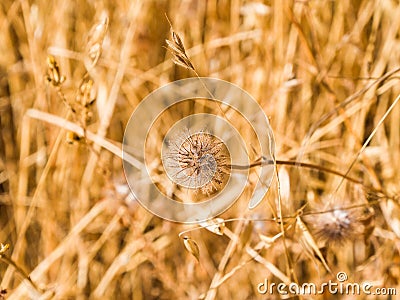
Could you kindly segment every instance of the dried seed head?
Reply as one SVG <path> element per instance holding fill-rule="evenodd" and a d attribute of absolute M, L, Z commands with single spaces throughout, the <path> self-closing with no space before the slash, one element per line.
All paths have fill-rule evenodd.
<path fill-rule="evenodd" d="M 172 39 L 172 41 L 166 39 L 167 47 L 171 52 L 174 55 L 173 62 L 178 65 L 191 70 L 195 71 L 195 69 L 186 52 L 186 50 L 183 43 L 181 38 L 180 37 L 173 29 L 171 24 L 170 23 L 170 28 Z"/>
<path fill-rule="evenodd" d="M 10 245 L 8 244 L 2 244 L 1 242 L 0 247 L 0 255 L 4 254 L 10 247 Z"/>
<path fill-rule="evenodd" d="M 75 144 L 79 143 L 82 139 L 82 137 L 78 135 L 74 132 L 70 131 L 68 131 L 66 135 L 66 142 L 71 145 L 74 144 Z"/>
<path fill-rule="evenodd" d="M 188 251 L 195 257 L 197 261 L 199 261 L 200 251 L 199 253 L 199 248 L 196 242 L 192 239 L 187 236 L 184 236 L 183 239 L 184 245 L 187 251 Z"/>
<path fill-rule="evenodd" d="M 167 152 L 163 157 L 164 163 L 167 173 L 171 180 L 180 186 L 191 189 L 199 190 L 208 195 L 221 189 L 229 177 L 230 169 L 230 158 L 228 149 L 222 141 L 213 135 L 203 131 L 193 134 L 189 134 L 179 137 L 175 140 L 171 141 Z"/>
<path fill-rule="evenodd" d="M 49 83 L 55 87 L 59 87 L 65 80 L 65 76 L 61 75 L 61 71 L 59 66 L 57 62 L 53 56 L 52 55 L 48 55 L 47 60 L 47 64 L 48 68 L 47 69 L 47 73 L 45 77 L 48 83 Z"/>
<path fill-rule="evenodd" d="M 371 232 L 371 228 L 373 228 L 374 213 L 372 208 L 368 207 L 355 207 L 357 208 L 340 209 L 342 208 L 333 209 L 328 212 L 318 215 L 316 219 L 312 223 L 316 236 L 324 242 L 340 244 L 362 237 L 367 237 Z M 311 222 L 309 218 L 307 222 Z"/>
<path fill-rule="evenodd" d="M 85 78 L 80 84 L 76 98 L 76 102 L 80 104 L 81 106 L 86 107 L 90 106 L 95 100 L 96 98 L 96 91 L 93 86 L 93 80 L 89 78 L 89 79 Z"/>
<path fill-rule="evenodd" d="M 0 300 L 5 300 L 6 298 L 5 297 L 7 293 L 7 289 L 4 289 L 0 288 Z"/>
<path fill-rule="evenodd" d="M 102 50 L 103 41 L 105 37 L 108 27 L 109 21 L 108 17 L 105 17 L 102 21 L 94 25 L 90 31 L 89 32 L 87 40 L 86 51 L 88 56 L 91 61 L 91 67 L 93 67 L 97 62 L 100 56 L 101 56 Z"/>

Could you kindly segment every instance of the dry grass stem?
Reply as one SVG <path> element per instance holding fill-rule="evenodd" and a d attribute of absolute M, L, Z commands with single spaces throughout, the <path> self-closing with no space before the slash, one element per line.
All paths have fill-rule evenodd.
<path fill-rule="evenodd" d="M 400 294 L 400 186 L 400 87 L 399 83 L 400 7 L 397 1 L 314 1 L 255 1 L 251 0 L 211 1 L 50 1 L 2 0 L 0 6 L 0 263 L 0 300 L 29 299 L 278 299 L 282 295 L 259 295 L 258 283 L 319 283 L 336 280 L 337 272 L 345 272 L 352 283 L 373 282 L 376 287 L 395 288 Z M 219 91 L 207 90 L 209 99 L 189 99 L 163 110 L 146 134 L 144 153 L 122 153 L 126 124 L 143 99 L 158 88 L 192 75 L 207 88 L 203 77 L 214 77 L 236 84 L 254 98 L 268 117 L 275 139 L 273 159 L 264 159 L 259 138 L 253 129 L 258 117 L 238 122 L 247 103 L 235 110 L 215 100 Z M 187 225 L 170 222 L 153 215 L 140 205 L 126 180 L 123 160 L 144 174 L 151 173 L 150 180 L 135 179 L 152 205 L 157 205 L 156 191 L 181 203 L 196 205 L 219 197 L 234 181 L 246 177 L 236 202 L 224 212 L 198 224 Z M 167 134 L 182 119 L 199 113 L 217 116 L 236 128 L 244 144 L 227 143 L 228 132 L 214 137 L 219 128 L 185 125 L 187 130 L 171 140 Z M 249 201 L 260 178 L 260 169 L 274 166 L 276 175 L 266 195 L 255 204 Z M 171 99 L 166 99 L 148 109 L 161 107 Z M 235 160 L 240 149 L 246 160 Z M 327 293 L 315 299 L 330 298 Z"/>

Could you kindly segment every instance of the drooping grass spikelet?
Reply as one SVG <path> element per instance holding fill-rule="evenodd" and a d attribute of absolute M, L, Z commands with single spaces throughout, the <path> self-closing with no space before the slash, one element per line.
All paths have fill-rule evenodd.
<path fill-rule="evenodd" d="M 167 39 L 166 41 L 168 48 L 174 56 L 173 61 L 176 64 L 185 68 L 195 71 L 195 69 L 188 56 L 181 38 L 180 37 L 173 29 L 173 28 L 170 22 L 170 29 L 172 37 L 172 41 L 171 41 Z"/>

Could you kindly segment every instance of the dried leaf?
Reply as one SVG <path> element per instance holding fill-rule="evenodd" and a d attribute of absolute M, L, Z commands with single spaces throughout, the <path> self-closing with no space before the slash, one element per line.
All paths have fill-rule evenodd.
<path fill-rule="evenodd" d="M 184 245 L 187 250 L 188 251 L 195 257 L 198 262 L 199 260 L 199 248 L 196 242 L 190 238 L 186 236 L 184 236 L 183 239 Z"/>
<path fill-rule="evenodd" d="M 225 226 L 224 219 L 220 218 L 217 218 L 209 220 L 202 222 L 199 224 L 204 228 L 218 235 L 223 235 L 223 233 Z"/>

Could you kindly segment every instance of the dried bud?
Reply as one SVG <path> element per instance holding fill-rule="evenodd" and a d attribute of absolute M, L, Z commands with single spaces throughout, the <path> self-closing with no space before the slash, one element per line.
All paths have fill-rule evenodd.
<path fill-rule="evenodd" d="M 46 76 L 45 77 L 47 81 L 55 87 L 59 87 L 65 80 L 65 78 L 61 73 L 60 68 L 57 62 L 53 56 L 52 55 L 48 55 L 47 59 L 47 63 L 48 67 Z"/>
<path fill-rule="evenodd" d="M 70 131 L 68 131 L 66 135 L 66 142 L 71 145 L 74 144 L 75 144 L 81 141 L 82 139 L 82 137 L 81 137 L 74 132 Z"/>
<path fill-rule="evenodd" d="M 94 88 L 93 87 L 93 80 L 89 79 L 85 79 L 87 80 L 82 81 L 81 85 L 79 86 L 78 93 L 76 97 L 76 102 L 77 102 L 84 107 L 88 107 L 90 105 L 95 101 L 96 97 L 96 92 Z"/>

